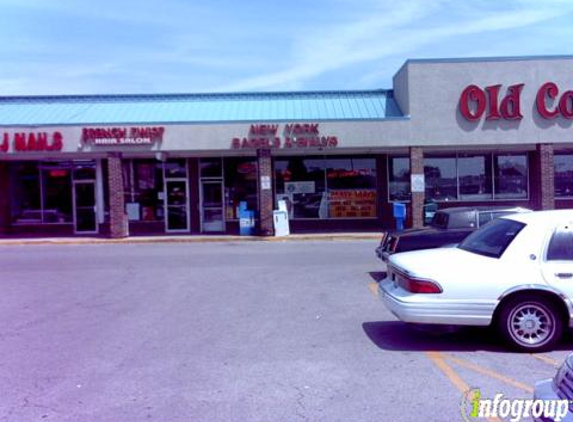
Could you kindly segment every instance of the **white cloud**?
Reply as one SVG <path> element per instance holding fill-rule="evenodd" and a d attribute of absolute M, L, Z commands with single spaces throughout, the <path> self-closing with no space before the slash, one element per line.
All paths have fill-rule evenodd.
<path fill-rule="evenodd" d="M 451 13 L 456 10 L 457 1 L 444 1 L 432 2 L 419 0 L 410 2 L 394 2 L 394 6 L 387 9 L 372 11 L 361 19 L 341 26 L 318 29 L 297 38 L 293 42 L 292 52 L 293 56 L 292 65 L 284 70 L 260 75 L 242 80 L 224 87 L 223 90 L 240 90 L 273 89 L 294 83 L 300 84 L 304 81 L 347 66 L 378 60 L 393 55 L 401 54 L 407 56 L 408 52 L 429 44 L 462 35 L 475 34 L 503 30 L 509 30 L 536 24 L 573 12 L 573 4 L 560 0 L 551 0 L 541 4 L 527 0 L 519 0 L 512 3 L 513 8 L 484 8 L 476 4 L 469 11 L 467 3 L 463 6 L 465 18 L 461 20 L 451 19 L 447 25 L 432 26 L 432 19 L 424 20 L 434 14 Z"/>

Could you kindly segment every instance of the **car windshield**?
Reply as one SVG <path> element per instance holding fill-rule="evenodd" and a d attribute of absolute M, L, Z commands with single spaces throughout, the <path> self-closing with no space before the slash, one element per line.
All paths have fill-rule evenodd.
<path fill-rule="evenodd" d="M 497 258 L 501 257 L 504 252 L 516 236 L 523 228 L 525 224 L 509 219 L 500 218 L 492 221 L 468 236 L 458 247 L 461 249 L 474 253 L 491 257 Z"/>

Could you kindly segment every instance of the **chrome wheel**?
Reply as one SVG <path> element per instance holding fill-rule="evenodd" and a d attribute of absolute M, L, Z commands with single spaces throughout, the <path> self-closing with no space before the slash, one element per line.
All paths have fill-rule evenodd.
<path fill-rule="evenodd" d="M 507 331 L 516 343 L 526 347 L 537 346 L 541 346 L 552 340 L 555 334 L 555 318 L 553 313 L 541 303 L 530 302 L 521 304 L 512 309 L 507 320 Z"/>

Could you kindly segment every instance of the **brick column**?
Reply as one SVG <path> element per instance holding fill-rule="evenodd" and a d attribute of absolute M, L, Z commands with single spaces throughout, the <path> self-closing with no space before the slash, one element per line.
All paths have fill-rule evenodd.
<path fill-rule="evenodd" d="M 407 219 L 411 222 L 411 226 L 415 228 L 422 228 L 424 223 L 423 218 L 423 209 L 425 197 L 425 192 L 411 192 L 411 216 Z M 419 147 L 411 147 L 409 151 L 410 157 L 410 167 L 411 175 L 424 175 L 424 164 L 423 149 Z"/>
<path fill-rule="evenodd" d="M 128 236 L 128 221 L 125 209 L 123 176 L 120 153 L 112 153 L 108 155 L 108 172 L 110 217 L 110 236 L 113 238 L 122 238 Z"/>
<path fill-rule="evenodd" d="M 271 151 L 268 149 L 257 149 L 258 173 L 258 194 L 259 216 L 259 224 L 258 231 L 261 236 L 274 236 L 273 217 L 274 202 L 273 193 L 273 181 L 272 162 Z M 263 182 L 268 182 L 270 186 L 263 186 Z"/>
<path fill-rule="evenodd" d="M 555 209 L 554 188 L 554 155 L 553 144 L 536 144 L 536 166 L 537 171 L 534 177 L 537 183 L 532 183 L 533 187 L 538 189 L 537 190 L 538 205 L 540 210 L 548 210 Z"/>
<path fill-rule="evenodd" d="M 7 234 L 9 231 L 11 222 L 10 207 L 10 188 L 9 171 L 9 167 L 7 162 L 0 162 L 0 234 Z"/>

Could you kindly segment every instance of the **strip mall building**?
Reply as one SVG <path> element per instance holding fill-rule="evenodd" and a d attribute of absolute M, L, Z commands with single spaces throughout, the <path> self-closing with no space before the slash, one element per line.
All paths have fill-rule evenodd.
<path fill-rule="evenodd" d="M 272 212 L 280 198 L 288 204 L 291 232 L 377 231 L 393 225 L 392 202 L 406 202 L 411 226 L 421 226 L 424 201 L 434 200 L 442 207 L 469 205 L 517 205 L 536 209 L 573 208 L 573 57 L 514 58 L 437 60 L 408 60 L 396 74 L 391 90 L 230 94 L 0 97 L 0 231 L 3 236 L 97 234 L 114 237 L 142 234 L 239 233 L 238 206 L 243 200 L 256 214 L 258 234 L 273 235 Z"/>

